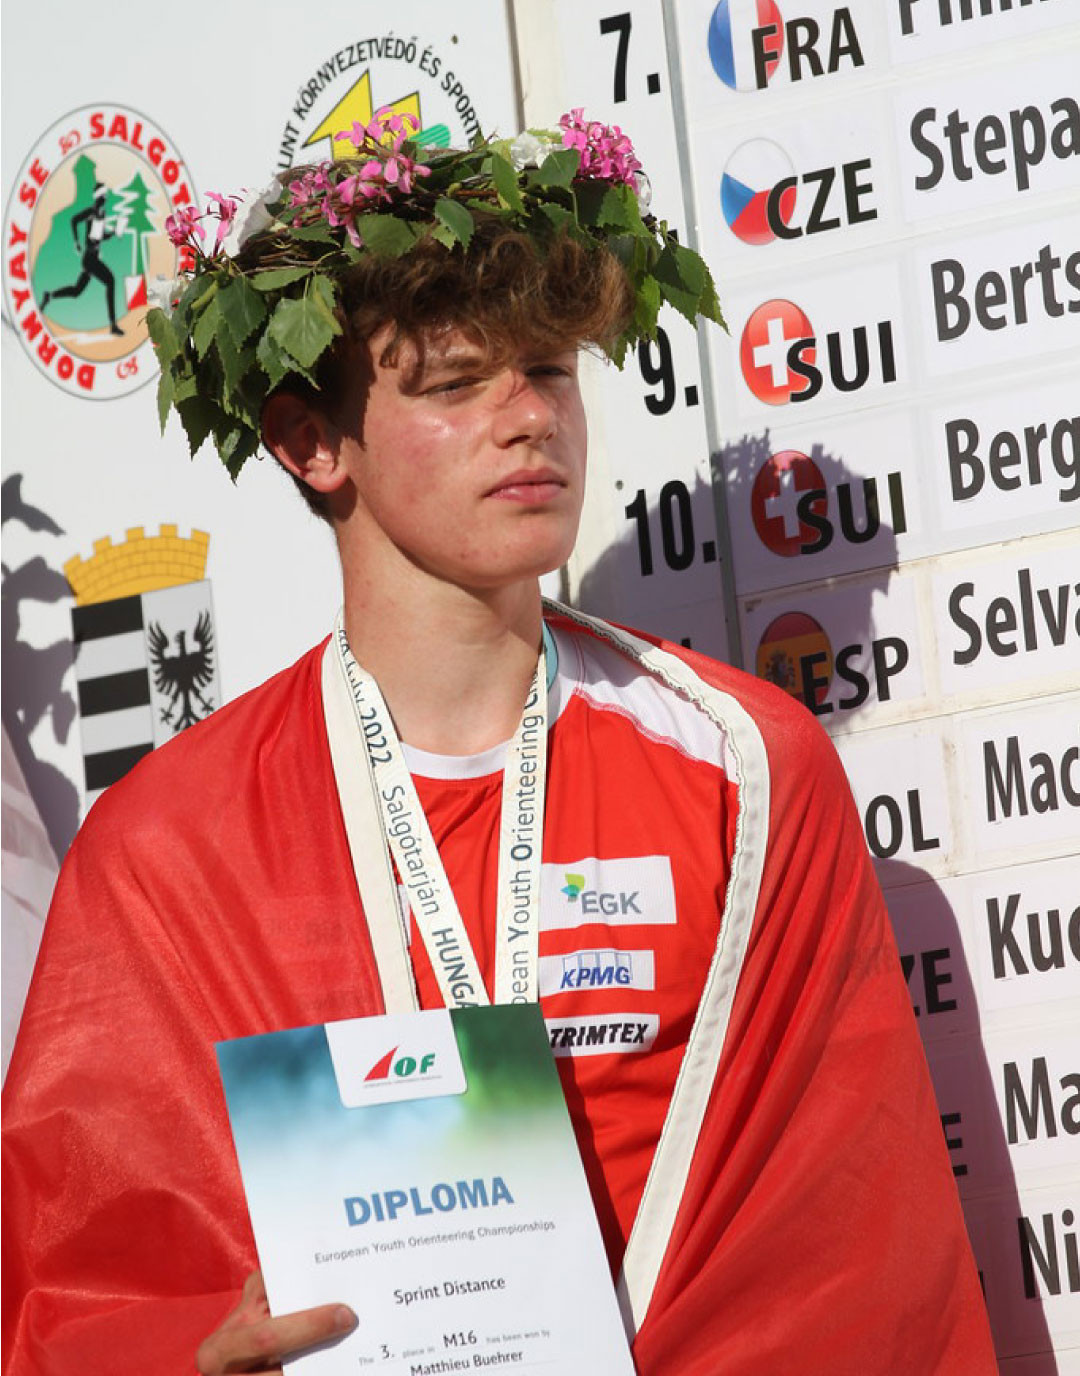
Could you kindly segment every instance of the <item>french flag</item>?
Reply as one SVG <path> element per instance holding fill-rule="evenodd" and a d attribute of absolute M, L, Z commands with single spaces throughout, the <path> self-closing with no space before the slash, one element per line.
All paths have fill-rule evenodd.
<path fill-rule="evenodd" d="M 784 39 L 783 19 L 775 0 L 719 0 L 710 21 L 708 37 L 709 56 L 718 77 L 732 89 L 742 91 L 758 89 L 757 73 L 755 69 L 752 34 L 755 29 L 773 28 L 767 47 L 770 55 L 766 65 L 766 79 L 770 78 L 782 55 Z"/>

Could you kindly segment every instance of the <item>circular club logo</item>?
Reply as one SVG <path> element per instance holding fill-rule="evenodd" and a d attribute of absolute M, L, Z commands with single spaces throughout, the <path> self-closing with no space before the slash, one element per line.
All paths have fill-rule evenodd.
<path fill-rule="evenodd" d="M 731 89 L 739 91 L 755 90 L 770 79 L 782 56 L 784 40 L 784 26 L 780 11 L 774 0 L 719 0 L 710 19 L 708 31 L 708 52 L 714 70 L 719 78 Z M 753 45 L 753 31 L 770 28 L 770 40 L 763 67 L 764 83 L 759 80 Z"/>
<path fill-rule="evenodd" d="M 773 455 L 761 466 L 755 478 L 751 493 L 751 516 L 756 531 L 763 544 L 775 554 L 786 557 L 799 556 L 804 546 L 820 538 L 820 531 L 803 523 L 800 513 L 800 495 L 814 490 L 819 494 L 808 501 L 808 510 L 822 518 L 827 510 L 826 482 L 819 468 L 810 457 L 796 450 L 785 450 Z"/>
<path fill-rule="evenodd" d="M 788 362 L 788 351 L 794 342 L 815 336 L 813 326 L 802 309 L 787 299 L 772 299 L 757 307 L 746 321 L 740 340 L 740 365 L 744 379 L 754 396 L 769 405 L 784 405 L 808 385 L 806 376 L 791 372 Z M 814 363 L 816 350 L 810 346 L 802 350 L 801 359 L 807 363 Z"/>
<path fill-rule="evenodd" d="M 787 612 L 774 619 L 763 632 L 756 654 L 756 675 L 802 701 L 801 690 L 804 680 L 801 664 L 804 657 L 825 657 L 815 659 L 815 703 L 820 706 L 827 697 L 833 671 L 832 649 L 825 631 L 815 619 L 802 612 Z"/>
<path fill-rule="evenodd" d="M 183 264 L 165 231 L 165 220 L 174 207 L 195 203 L 191 177 L 170 139 L 148 117 L 123 106 L 98 104 L 64 115 L 41 139 L 21 167 L 8 204 L 4 228 L 4 293 L 15 329 L 30 359 L 52 382 L 75 395 L 96 399 L 121 397 L 154 378 L 157 369 L 145 326 L 148 282 L 159 276 L 172 279 Z"/>
<path fill-rule="evenodd" d="M 794 177 L 794 169 L 790 159 L 779 145 L 768 139 L 753 139 L 739 146 L 726 164 L 721 183 L 721 205 L 725 220 L 732 232 L 742 241 L 752 245 L 761 245 L 773 242 L 777 236 L 769 224 L 768 203 L 777 183 Z M 790 224 L 796 201 L 796 190 L 793 184 L 786 187 L 776 199 L 774 210 L 784 225 Z"/>

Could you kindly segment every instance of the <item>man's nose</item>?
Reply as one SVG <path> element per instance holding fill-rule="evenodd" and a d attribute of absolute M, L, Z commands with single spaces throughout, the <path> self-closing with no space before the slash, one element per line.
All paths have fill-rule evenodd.
<path fill-rule="evenodd" d="M 495 439 L 504 446 L 519 443 L 539 443 L 551 438 L 557 430 L 557 414 L 555 406 L 543 384 L 543 380 L 515 370 L 507 372 L 504 393 L 500 395 L 495 424 Z"/>

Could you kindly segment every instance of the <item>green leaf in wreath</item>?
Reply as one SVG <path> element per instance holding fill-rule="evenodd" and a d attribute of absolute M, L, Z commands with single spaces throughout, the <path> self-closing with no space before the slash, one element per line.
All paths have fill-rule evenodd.
<path fill-rule="evenodd" d="M 520 212 L 524 205 L 517 175 L 510 161 L 497 153 L 493 153 L 491 160 L 492 177 L 501 203 L 511 210 Z"/>
<path fill-rule="evenodd" d="M 198 384 L 193 374 L 187 371 L 174 379 L 174 403 L 179 409 L 179 404 L 190 399 L 198 394 Z"/>
<path fill-rule="evenodd" d="M 255 364 L 255 348 L 238 348 L 230 331 L 221 331 L 215 341 L 215 347 L 222 366 L 224 385 L 223 396 L 227 404 L 230 394 L 238 388 L 248 368 Z"/>
<path fill-rule="evenodd" d="M 219 294 L 217 305 L 233 339 L 241 347 L 266 318 L 267 308 L 262 296 L 245 277 L 238 276 L 231 279 Z"/>
<path fill-rule="evenodd" d="M 578 172 L 580 164 L 580 154 L 576 149 L 564 148 L 555 151 L 547 155 L 537 172 L 537 184 L 543 188 L 562 187 L 569 188 Z"/>
<path fill-rule="evenodd" d="M 318 221 L 312 224 L 289 230 L 289 238 L 304 242 L 336 244 L 337 238 L 333 229 L 324 221 Z"/>
<path fill-rule="evenodd" d="M 308 291 L 319 299 L 329 314 L 336 319 L 335 313 L 337 305 L 337 300 L 335 288 L 332 279 L 324 274 L 318 274 L 313 276 L 309 284 Z M 336 332 L 340 334 L 340 327 Z"/>
<path fill-rule="evenodd" d="M 204 358 L 216 335 L 227 326 L 218 304 L 217 295 L 210 301 L 200 313 L 192 331 L 192 338 L 198 358 Z"/>
<path fill-rule="evenodd" d="M 261 292 L 275 291 L 300 280 L 308 275 L 312 269 L 308 267 L 288 267 L 257 272 L 248 279 L 255 288 Z"/>
<path fill-rule="evenodd" d="M 311 368 L 336 336 L 341 333 L 341 327 L 320 295 L 310 294 L 298 299 L 278 301 L 267 329 L 278 345 L 305 368 Z"/>
<path fill-rule="evenodd" d="M 161 433 L 164 434 L 169 413 L 174 401 L 175 393 L 175 382 L 171 368 L 166 365 L 162 369 L 159 377 L 157 391 L 157 405 Z"/>
<path fill-rule="evenodd" d="M 431 238 L 446 248 L 451 249 L 458 245 L 459 241 L 457 237 L 449 227 L 442 223 L 436 223 L 429 232 Z"/>
<path fill-rule="evenodd" d="M 554 203 L 544 202 L 537 207 L 537 211 L 555 233 L 571 231 L 576 227 L 577 223 L 574 213 L 565 207 Z"/>
<path fill-rule="evenodd" d="M 147 329 L 152 342 L 159 365 L 164 372 L 173 359 L 180 355 L 183 347 L 168 315 L 160 308 L 153 308 L 147 312 L 146 319 Z"/>
<path fill-rule="evenodd" d="M 228 441 L 228 452 L 222 451 L 222 457 L 225 462 L 228 473 L 235 483 L 245 462 L 258 452 L 260 441 L 259 435 L 246 425 L 230 433 Z"/>
<path fill-rule="evenodd" d="M 276 342 L 268 329 L 261 334 L 256 349 L 256 358 L 262 370 L 267 377 L 271 388 L 277 387 L 291 369 L 292 362 Z"/>
<path fill-rule="evenodd" d="M 657 260 L 653 272 L 664 298 L 692 324 L 696 323 L 699 301 L 705 286 L 706 271 L 702 260 L 670 238 Z"/>
<path fill-rule="evenodd" d="M 447 197 L 442 197 L 435 203 L 434 212 L 439 221 L 449 229 L 462 247 L 467 248 L 475 229 L 475 223 L 472 215 L 462 204 Z"/>
<path fill-rule="evenodd" d="M 633 324 L 647 339 L 655 337 L 658 315 L 662 300 L 659 284 L 651 277 L 645 277 L 640 285 L 636 295 Z"/>
<path fill-rule="evenodd" d="M 580 222 L 584 225 L 620 229 L 632 229 L 640 219 L 631 188 L 624 186 L 614 186 L 601 181 L 578 182 L 573 188 Z"/>
<path fill-rule="evenodd" d="M 421 232 L 418 227 L 389 213 L 371 213 L 357 217 L 356 225 L 364 244 L 369 250 L 381 256 L 398 257 L 408 252 L 415 244 Z"/>
<path fill-rule="evenodd" d="M 215 427 L 220 427 L 224 418 L 220 408 L 212 401 L 198 394 L 176 404 L 188 440 L 190 452 L 193 457 Z"/>

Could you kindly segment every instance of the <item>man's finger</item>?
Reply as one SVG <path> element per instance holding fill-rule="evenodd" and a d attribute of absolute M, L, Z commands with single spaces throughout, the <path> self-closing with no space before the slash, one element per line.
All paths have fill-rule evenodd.
<path fill-rule="evenodd" d="M 351 1331 L 359 1321 L 352 1310 L 343 1305 L 325 1305 L 274 1318 L 266 1318 L 249 1325 L 219 1330 L 202 1344 L 197 1355 L 197 1366 L 204 1376 L 223 1376 L 227 1373 L 272 1370 L 283 1357 Z"/>

